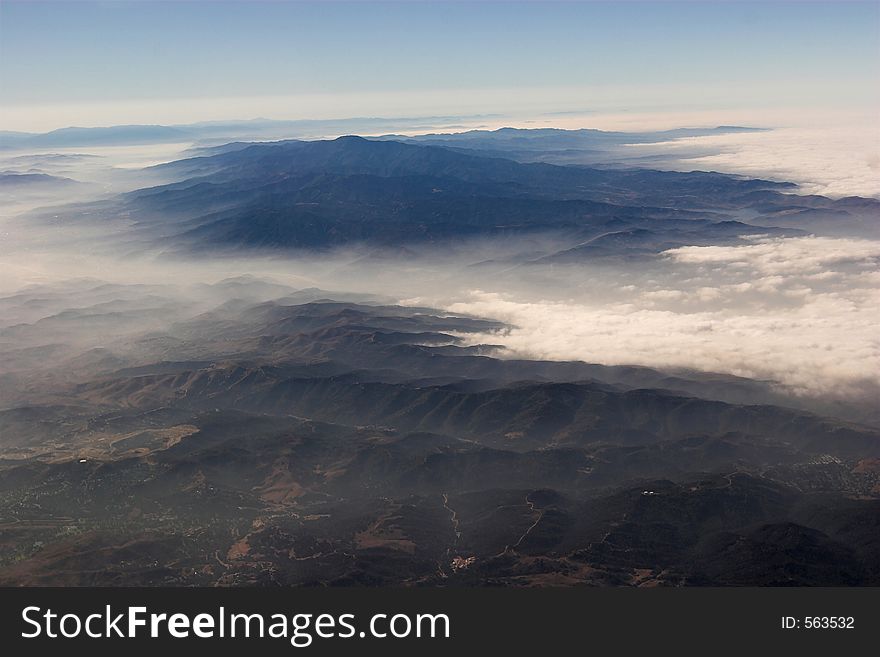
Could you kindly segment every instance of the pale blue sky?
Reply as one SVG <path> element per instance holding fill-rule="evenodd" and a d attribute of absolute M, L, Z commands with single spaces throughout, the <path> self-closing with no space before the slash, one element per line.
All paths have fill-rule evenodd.
<path fill-rule="evenodd" d="M 628 106 L 765 105 L 831 104 L 870 106 L 876 103 L 880 64 L 880 2 L 752 2 L 482 3 L 102 2 L 9 2 L 0 2 L 0 100 L 4 107 L 1 128 L 28 129 L 28 116 L 47 127 L 89 122 L 88 112 L 101 105 L 117 110 L 100 112 L 101 122 L 127 122 L 140 102 L 167 101 L 181 119 L 219 118 L 215 112 L 205 113 L 206 99 L 230 98 L 231 119 L 262 115 L 258 98 L 307 96 L 324 100 L 300 103 L 294 114 L 329 112 L 336 116 L 428 110 L 432 101 L 443 113 L 456 110 L 456 95 L 470 98 L 461 111 L 510 111 L 511 104 L 543 101 L 542 110 L 588 109 L 590 98 Z"/>

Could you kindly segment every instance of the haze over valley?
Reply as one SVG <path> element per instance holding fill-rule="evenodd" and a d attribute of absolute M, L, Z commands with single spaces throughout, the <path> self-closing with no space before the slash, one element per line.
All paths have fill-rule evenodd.
<path fill-rule="evenodd" d="M 6 151 L 5 187 L 18 206 L 4 218 L 0 393 L 3 558 L 0 581 L 9 584 L 405 584 L 606 585 L 805 583 L 846 584 L 876 581 L 878 554 L 861 523 L 876 512 L 880 454 L 877 232 L 878 200 L 804 195 L 793 183 L 701 172 L 666 172 L 611 163 L 571 163 L 577 152 L 611 158 L 618 144 L 759 131 L 725 127 L 661 135 L 525 129 L 372 138 L 187 145 L 184 159 L 156 163 L 162 145 L 90 145 L 95 133 L 81 132 L 75 154 L 32 152 L 22 145 Z M 768 554 L 799 555 L 780 574 Z"/>
<path fill-rule="evenodd" d="M 378 12 L 368 3 L 286 3 L 213 5 L 129 3 L 55 5 L 43 15 L 26 4 L 3 3 L 0 39 L 0 584 L 4 586 L 880 586 L 880 139 L 876 7 L 705 3 L 668 6 L 589 3 L 402 3 Z"/>

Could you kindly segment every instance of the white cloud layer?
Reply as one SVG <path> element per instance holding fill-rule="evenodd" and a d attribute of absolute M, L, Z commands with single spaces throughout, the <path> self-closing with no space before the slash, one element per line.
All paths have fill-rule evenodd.
<path fill-rule="evenodd" d="M 631 151 L 646 154 L 661 154 L 670 158 L 666 164 L 682 170 L 712 170 L 774 180 L 796 182 L 800 187 L 799 192 L 837 197 L 851 196 L 880 197 L 880 120 L 874 111 L 868 116 L 831 115 L 805 124 L 779 127 L 767 132 L 736 133 L 683 139 L 657 144 L 631 146 Z"/>
<path fill-rule="evenodd" d="M 685 247 L 666 252 L 664 271 L 637 285 L 609 282 L 599 294 L 567 300 L 530 300 L 497 291 L 475 290 L 463 301 L 450 304 L 448 310 L 498 318 L 515 326 L 504 333 L 478 336 L 474 342 L 503 343 L 514 356 L 563 360 L 574 359 L 599 363 L 693 368 L 777 381 L 798 394 L 866 398 L 880 391 L 880 241 L 813 238 L 768 239 L 742 246 Z"/>

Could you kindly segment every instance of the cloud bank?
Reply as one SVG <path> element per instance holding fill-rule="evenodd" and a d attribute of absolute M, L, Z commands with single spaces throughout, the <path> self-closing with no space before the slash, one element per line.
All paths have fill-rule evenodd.
<path fill-rule="evenodd" d="M 660 155 L 667 159 L 656 165 L 682 170 L 712 170 L 780 181 L 791 181 L 799 184 L 801 193 L 818 194 L 834 197 L 856 196 L 880 197 L 880 124 L 876 117 L 850 119 L 845 116 L 829 116 L 825 122 L 804 126 L 780 127 L 768 132 L 729 134 L 681 139 L 660 144 L 634 145 L 627 150 L 647 156 Z"/>
<path fill-rule="evenodd" d="M 503 343 L 513 356 L 547 359 L 574 359 L 605 364 L 633 364 L 657 367 L 693 368 L 777 381 L 794 394 L 865 398 L 880 392 L 880 270 L 880 241 L 813 238 L 766 239 L 742 246 L 685 247 L 664 252 L 664 267 L 637 286 L 620 279 L 606 279 L 603 292 L 566 300 L 523 300 L 512 294 L 495 290 L 471 290 L 465 300 L 447 305 L 449 310 L 493 317 L 514 325 L 503 333 L 478 336 L 472 341 Z"/>

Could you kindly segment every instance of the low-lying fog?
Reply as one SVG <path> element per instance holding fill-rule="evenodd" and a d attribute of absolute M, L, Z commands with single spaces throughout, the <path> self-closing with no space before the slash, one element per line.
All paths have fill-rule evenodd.
<path fill-rule="evenodd" d="M 550 237 L 401 249 L 393 252 L 346 248 L 330 253 L 181 260 L 130 251 L 121 259 L 93 246 L 114 229 L 99 225 L 72 225 L 59 215 L 56 225 L 30 224 L 21 214 L 35 205 L 59 204 L 82 198 L 76 192 L 44 190 L 35 200 L 7 206 L 0 230 L 0 293 L 7 297 L 28 289 L 49 301 L 21 306 L 5 300 L 0 318 L 3 327 L 35 322 L 50 314 L 110 301 L 120 295 L 132 300 L 158 293 L 187 301 L 173 312 L 166 309 L 138 322 L 113 325 L 118 334 L 154 329 L 185 315 L 203 311 L 227 299 L 199 297 L 205 290 L 191 286 L 249 274 L 295 289 L 310 288 L 372 295 L 401 304 L 428 306 L 505 321 L 509 329 L 467 340 L 506 345 L 508 356 L 706 370 L 775 381 L 794 394 L 871 402 L 880 396 L 880 240 L 821 237 L 768 238 L 758 235 L 739 246 L 688 246 L 663 252 L 657 257 L 622 262 L 606 260 L 576 265 L 542 266 L 529 262 L 562 246 Z M 35 155 L 18 163 L 60 176 L 77 173 L 81 183 L 91 185 L 83 199 L 156 183 L 137 168 L 177 155 L 182 145 L 161 145 L 145 148 L 108 150 L 55 157 Z M 70 293 L 70 280 L 86 278 L 138 287 L 99 295 Z M 70 324 L 61 340 L 85 348 L 102 344 L 108 336 Z M 15 348 L 14 338 L 5 337 L 4 351 Z M 760 137 L 736 135 L 739 140 Z"/>
<path fill-rule="evenodd" d="M 613 154 L 623 164 L 681 171 L 708 170 L 799 184 L 800 193 L 825 195 L 833 198 L 854 195 L 873 198 L 880 195 L 880 114 L 875 110 L 823 110 L 800 107 L 765 111 L 742 110 L 647 113 L 643 112 L 572 115 L 554 119 L 559 127 L 572 128 L 587 124 L 605 130 L 659 130 L 689 125 L 743 125 L 769 127 L 773 129 L 759 132 L 737 132 L 681 138 L 665 142 L 627 145 Z"/>
<path fill-rule="evenodd" d="M 871 399 L 880 389 L 880 282 L 878 241 L 816 237 L 767 239 L 757 235 L 749 245 L 735 246 L 684 247 L 664 252 L 658 258 L 639 262 L 552 266 L 518 263 L 551 248 L 542 240 L 502 244 L 482 242 L 447 250 L 442 256 L 429 250 L 401 255 L 348 249 L 320 256 L 297 254 L 281 257 L 182 261 L 147 257 L 122 260 L 80 253 L 45 253 L 7 254 L 3 262 L 4 295 L 40 283 L 40 297 L 59 289 L 63 296 L 45 308 L 47 313 L 111 300 L 64 295 L 64 280 L 82 278 L 140 286 L 124 293 L 186 297 L 189 311 L 201 312 L 226 300 L 222 298 L 201 298 L 189 286 L 249 274 L 296 289 L 309 288 L 365 294 L 401 304 L 427 306 L 501 320 L 511 325 L 503 332 L 467 338 L 472 341 L 506 345 L 510 356 L 708 370 L 777 381 L 796 394 Z M 41 319 L 41 308 L 33 303 L 26 317 L 4 312 L 4 326 Z M 284 296 L 286 289 L 271 289 L 262 296 Z M 164 319 L 157 316 L 146 323 L 151 330 Z"/>

